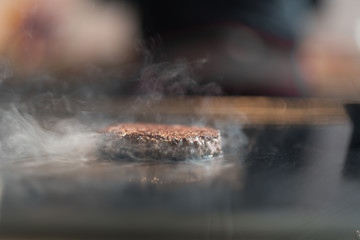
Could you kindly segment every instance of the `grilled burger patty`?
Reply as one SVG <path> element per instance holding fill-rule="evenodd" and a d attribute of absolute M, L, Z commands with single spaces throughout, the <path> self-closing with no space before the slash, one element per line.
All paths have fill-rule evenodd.
<path fill-rule="evenodd" d="M 208 127 L 187 126 L 179 125 L 142 124 L 140 123 L 126 123 L 112 126 L 98 131 L 101 135 L 101 141 L 99 149 L 103 154 L 112 158 L 119 158 L 128 157 L 138 159 L 138 158 L 161 159 L 172 159 L 181 160 L 198 158 L 210 156 L 215 156 L 221 154 L 221 138 L 219 130 Z"/>

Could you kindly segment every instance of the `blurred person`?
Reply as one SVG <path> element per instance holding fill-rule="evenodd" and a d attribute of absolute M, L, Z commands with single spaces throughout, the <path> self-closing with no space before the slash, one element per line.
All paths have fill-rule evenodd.
<path fill-rule="evenodd" d="M 76 70 L 89 65 L 120 66 L 132 60 L 136 54 L 136 42 L 139 37 L 138 20 L 135 10 L 126 4 L 103 3 L 98 1 L 87 0 L 0 0 L 0 65 L 5 63 L 14 70 L 15 75 L 19 75 L 23 78 L 29 75 L 45 72 L 55 73 Z"/>
<path fill-rule="evenodd" d="M 320 13 L 316 15 L 312 18 L 299 47 L 299 60 L 306 84 L 311 91 L 311 96 L 330 97 L 335 97 L 345 99 L 358 99 L 360 96 L 360 17 L 359 11 L 360 7 L 360 2 L 356 0 L 346 0 L 340 1 L 332 0 L 328 0 Z"/>

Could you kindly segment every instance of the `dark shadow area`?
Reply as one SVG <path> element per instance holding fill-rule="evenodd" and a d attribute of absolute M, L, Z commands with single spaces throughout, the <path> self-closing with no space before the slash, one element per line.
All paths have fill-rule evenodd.
<path fill-rule="evenodd" d="M 345 107 L 346 110 L 351 119 L 353 126 L 353 130 L 350 143 L 349 148 L 347 155 L 345 164 L 343 170 L 343 174 L 345 178 L 353 180 L 360 180 L 360 105 L 358 104 L 347 104 Z"/>
<path fill-rule="evenodd" d="M 280 207 L 282 208 L 292 206 L 297 203 L 298 195 L 298 184 L 297 179 L 302 170 L 306 168 L 308 164 L 311 148 L 308 148 L 311 137 L 311 129 L 307 126 L 301 126 L 297 127 L 266 127 L 261 130 L 253 130 L 256 134 L 256 140 L 246 159 L 245 164 L 246 167 L 244 181 L 244 189 L 242 195 L 243 203 L 245 208 L 272 208 Z"/>

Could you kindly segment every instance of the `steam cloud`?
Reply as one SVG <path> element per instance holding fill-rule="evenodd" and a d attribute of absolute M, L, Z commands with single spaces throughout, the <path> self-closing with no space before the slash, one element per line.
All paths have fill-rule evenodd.
<path fill-rule="evenodd" d="M 41 123 L 33 116 L 27 112 L 20 109 L 15 104 L 11 104 L 6 108 L 0 109 L 0 147 L 1 163 L 5 164 L 7 163 L 19 161 L 26 164 L 37 164 L 40 157 L 45 157 L 50 160 L 57 160 L 61 156 L 62 160 L 72 161 L 74 165 L 83 161 L 88 160 L 87 156 L 94 148 L 95 139 L 92 133 L 82 124 L 73 118 L 63 119 L 52 117 Z"/>
<path fill-rule="evenodd" d="M 215 83 L 202 84 L 194 72 L 194 70 L 200 70 L 207 61 L 206 59 L 202 59 L 195 62 L 191 63 L 183 59 L 178 59 L 174 62 L 166 62 L 150 64 L 146 65 L 140 72 L 140 81 L 138 91 L 141 94 L 146 94 L 154 97 L 157 96 L 161 97 L 165 95 L 177 96 L 192 95 L 221 95 L 222 91 L 220 86 Z"/>
<path fill-rule="evenodd" d="M 5 90 L 1 82 L 12 77 L 11 67 L 6 59 L 0 59 L 0 91 L 5 92 L 2 97 L 9 103 L 0 102 L 0 165 L 18 163 L 26 165 L 39 165 L 52 162 L 69 163 L 74 166 L 83 164 L 96 158 L 96 131 L 106 124 L 116 121 L 106 118 L 102 112 L 96 119 L 86 116 L 87 125 L 78 117 L 81 111 L 76 105 L 84 103 L 77 98 L 72 98 L 70 92 L 65 95 L 49 92 L 41 94 L 26 100 L 21 94 L 14 91 Z M 174 63 L 166 63 L 148 64 L 140 70 L 138 85 L 138 94 L 147 96 L 136 99 L 130 109 L 129 114 L 124 119 L 135 120 L 136 109 L 138 105 L 147 106 L 151 109 L 152 104 L 160 100 L 166 95 L 179 96 L 203 94 L 213 94 L 217 95 L 221 93 L 220 87 L 215 84 L 201 84 L 192 70 L 200 68 L 207 60 L 202 60 L 195 63 L 190 63 L 184 60 L 179 60 Z M 151 113 L 157 116 L 150 116 L 150 121 L 154 120 L 158 122 L 203 125 L 207 125 L 206 121 L 193 120 L 189 119 L 183 122 L 178 122 L 174 119 L 164 119 L 155 113 Z M 223 123 L 216 123 L 215 126 L 225 130 L 225 141 L 242 136 L 241 127 L 228 129 Z M 81 93 L 84 99 L 94 98 L 94 90 L 85 88 L 86 93 Z M 40 83 L 45 82 L 48 78 L 51 83 L 58 80 L 50 76 L 38 76 Z M 36 80 L 28 79 L 36 84 Z M 230 148 L 235 149 L 239 144 Z"/>

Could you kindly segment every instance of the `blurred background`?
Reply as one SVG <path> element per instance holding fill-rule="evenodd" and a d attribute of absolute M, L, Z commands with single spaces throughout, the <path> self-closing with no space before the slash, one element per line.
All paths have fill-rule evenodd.
<path fill-rule="evenodd" d="M 58 91 L 62 92 L 87 91 L 97 91 L 120 95 L 156 94 L 167 95 L 252 95 L 314 97 L 358 98 L 360 85 L 360 71 L 358 67 L 360 56 L 360 18 L 358 14 L 360 3 L 356 0 L 334 1 L 311 0 L 231 1 L 192 1 L 188 0 L 172 2 L 160 0 L 143 1 L 135 0 L 102 1 L 84 0 L 73 1 L 69 0 L 3 0 L 0 4 L 0 86 L 2 90 L 29 92 Z"/>

